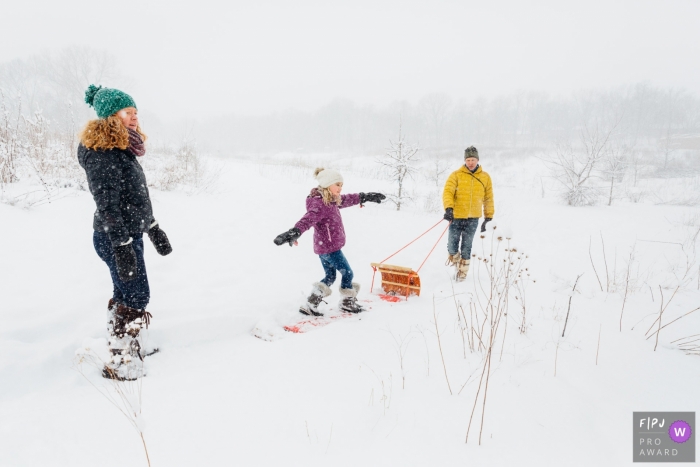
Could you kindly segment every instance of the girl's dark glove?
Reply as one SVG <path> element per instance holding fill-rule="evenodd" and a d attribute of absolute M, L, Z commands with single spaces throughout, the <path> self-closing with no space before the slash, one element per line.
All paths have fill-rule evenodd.
<path fill-rule="evenodd" d="M 285 243 L 289 243 L 290 247 L 293 246 L 296 241 L 301 235 L 301 231 L 297 228 L 292 228 L 287 231 L 279 235 L 274 239 L 274 243 L 279 246 Z"/>
<path fill-rule="evenodd" d="M 450 222 L 452 222 L 454 219 L 453 208 L 447 208 L 443 217 L 446 220 Z"/>
<path fill-rule="evenodd" d="M 163 230 L 162 231 L 157 224 L 150 228 L 147 233 L 156 250 L 160 255 L 165 256 L 172 252 L 172 248 L 169 241 L 167 236 Z"/>
<path fill-rule="evenodd" d="M 481 232 L 485 232 L 486 230 L 486 224 L 492 220 L 492 218 L 484 218 L 484 220 L 481 227 Z"/>
<path fill-rule="evenodd" d="M 380 193 L 371 192 L 369 193 L 359 193 L 360 201 L 361 205 L 367 202 L 382 203 L 380 202 L 386 198 L 386 196 L 385 195 Z"/>
<path fill-rule="evenodd" d="M 137 260 L 135 252 L 131 243 L 114 247 L 113 248 L 116 261 L 118 274 L 121 281 L 126 282 L 130 281 L 136 278 L 137 270 Z"/>

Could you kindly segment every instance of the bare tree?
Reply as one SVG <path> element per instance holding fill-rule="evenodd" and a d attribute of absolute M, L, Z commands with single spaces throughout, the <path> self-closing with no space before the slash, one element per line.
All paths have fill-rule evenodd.
<path fill-rule="evenodd" d="M 663 156 L 663 169 L 667 169 L 669 161 L 672 155 L 675 151 L 675 148 L 673 147 L 671 129 L 669 125 L 664 130 L 665 132 L 664 136 L 660 138 L 657 144 L 658 148 L 662 152 Z"/>
<path fill-rule="evenodd" d="M 637 150 L 631 150 L 628 161 L 628 167 L 631 172 L 633 179 L 633 187 L 637 186 L 639 175 L 642 170 L 644 165 L 642 159 L 642 155 L 641 151 Z"/>
<path fill-rule="evenodd" d="M 434 150 L 439 150 L 442 144 L 443 133 L 446 122 L 450 115 L 453 105 L 452 98 L 446 94 L 438 93 L 433 93 L 425 96 L 421 99 L 418 106 L 428 130 L 431 135 L 431 143 Z"/>
<path fill-rule="evenodd" d="M 423 171 L 425 179 L 435 191 L 427 195 L 425 206 L 428 211 L 441 210 L 442 205 L 440 201 L 442 198 L 442 192 L 445 181 L 445 175 L 450 167 L 446 161 L 433 154 L 431 162 Z"/>
<path fill-rule="evenodd" d="M 684 104 L 691 100 L 684 92 L 675 89 L 671 89 L 662 94 L 658 116 L 661 120 L 661 130 L 657 142 L 658 149 L 663 153 L 663 170 L 667 169 L 669 162 L 677 148 L 674 146 L 674 138 L 681 130 L 684 125 L 683 119 L 689 114 L 684 108 Z"/>
<path fill-rule="evenodd" d="M 53 84 L 56 90 L 64 93 L 65 97 L 74 99 L 77 95 L 81 100 L 86 89 L 89 84 L 101 84 L 116 85 L 124 79 L 118 68 L 116 57 L 107 51 L 94 49 L 87 47 L 79 47 L 75 46 L 61 50 L 59 53 L 49 56 L 45 56 L 47 80 Z"/>
<path fill-rule="evenodd" d="M 605 180 L 609 181 L 610 185 L 608 200 L 608 206 L 612 205 L 614 185 L 616 181 L 621 182 L 623 179 L 630 163 L 630 156 L 633 149 L 624 144 L 612 144 L 605 151 L 600 170 L 601 176 Z"/>
<path fill-rule="evenodd" d="M 397 190 L 396 194 L 389 194 L 388 197 L 397 207 L 397 211 L 401 209 L 402 204 L 411 199 L 406 190 L 405 185 L 407 178 L 412 178 L 417 170 L 414 163 L 418 162 L 417 154 L 420 149 L 418 145 L 414 144 L 409 144 L 404 141 L 404 136 L 402 133 L 402 123 L 400 123 L 399 130 L 399 136 L 396 142 L 390 142 L 390 147 L 385 155 L 382 159 L 376 161 L 387 169 L 391 179 L 397 185 Z"/>
<path fill-rule="evenodd" d="M 600 191 L 590 183 L 596 174 L 595 170 L 604 158 L 604 150 L 619 120 L 608 129 L 602 130 L 598 124 L 592 126 L 584 125 L 579 134 L 580 146 L 576 147 L 570 143 L 555 145 L 554 155 L 545 160 L 550 169 L 550 175 L 562 185 L 564 190 L 563 195 L 569 205 L 576 206 L 591 205 L 595 203 Z"/>

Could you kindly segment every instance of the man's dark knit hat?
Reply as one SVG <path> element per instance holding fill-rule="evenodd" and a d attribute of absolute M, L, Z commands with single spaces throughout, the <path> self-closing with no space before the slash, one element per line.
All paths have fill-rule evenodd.
<path fill-rule="evenodd" d="M 85 92 L 85 102 L 89 105 L 94 108 L 97 114 L 98 118 L 103 119 L 108 117 L 114 114 L 120 110 L 128 107 L 132 107 L 136 108 L 136 104 L 131 96 L 119 90 L 110 88 L 104 88 L 101 86 L 96 86 L 91 84 Z"/>
<path fill-rule="evenodd" d="M 471 146 L 466 149 L 465 148 L 464 159 L 472 157 L 477 159 L 478 160 L 479 160 L 479 156 L 478 151 L 474 146 Z"/>

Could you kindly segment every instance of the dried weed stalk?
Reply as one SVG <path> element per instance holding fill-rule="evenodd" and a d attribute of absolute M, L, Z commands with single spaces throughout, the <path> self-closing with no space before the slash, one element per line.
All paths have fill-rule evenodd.
<path fill-rule="evenodd" d="M 148 466 L 151 465 L 143 430 L 142 417 L 142 387 L 143 374 L 134 381 L 122 381 L 99 378 L 103 384 L 98 385 L 84 372 L 83 365 L 86 364 L 97 369 L 99 374 L 103 371 L 107 359 L 95 349 L 87 346 L 78 350 L 74 362 L 74 369 L 113 406 L 125 417 L 138 434 L 142 442 Z"/>
<path fill-rule="evenodd" d="M 486 242 L 486 235 L 480 235 L 482 255 L 473 255 L 474 284 L 475 290 L 470 308 L 476 322 L 472 327 L 475 339 L 472 343 L 479 342 L 478 350 L 483 352 L 480 376 L 464 442 L 467 442 L 477 407 L 481 401 L 481 414 L 479 440 L 481 445 L 492 360 L 497 346 L 500 341 L 500 359 L 502 357 L 507 331 L 507 320 L 510 295 L 520 297 L 523 313 L 521 323 L 526 323 L 524 300 L 525 283 L 531 281 L 535 282 L 526 266 L 528 256 L 511 245 L 511 239 L 497 234 L 495 226 L 491 232 L 491 238 Z"/>

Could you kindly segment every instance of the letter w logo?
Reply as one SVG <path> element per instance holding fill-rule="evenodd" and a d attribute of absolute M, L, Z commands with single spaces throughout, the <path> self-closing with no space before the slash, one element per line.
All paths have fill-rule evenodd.
<path fill-rule="evenodd" d="M 676 427 L 678 428 L 674 428 L 675 436 L 678 437 L 684 437 L 685 433 L 685 427 L 679 427 L 681 428 Z"/>

